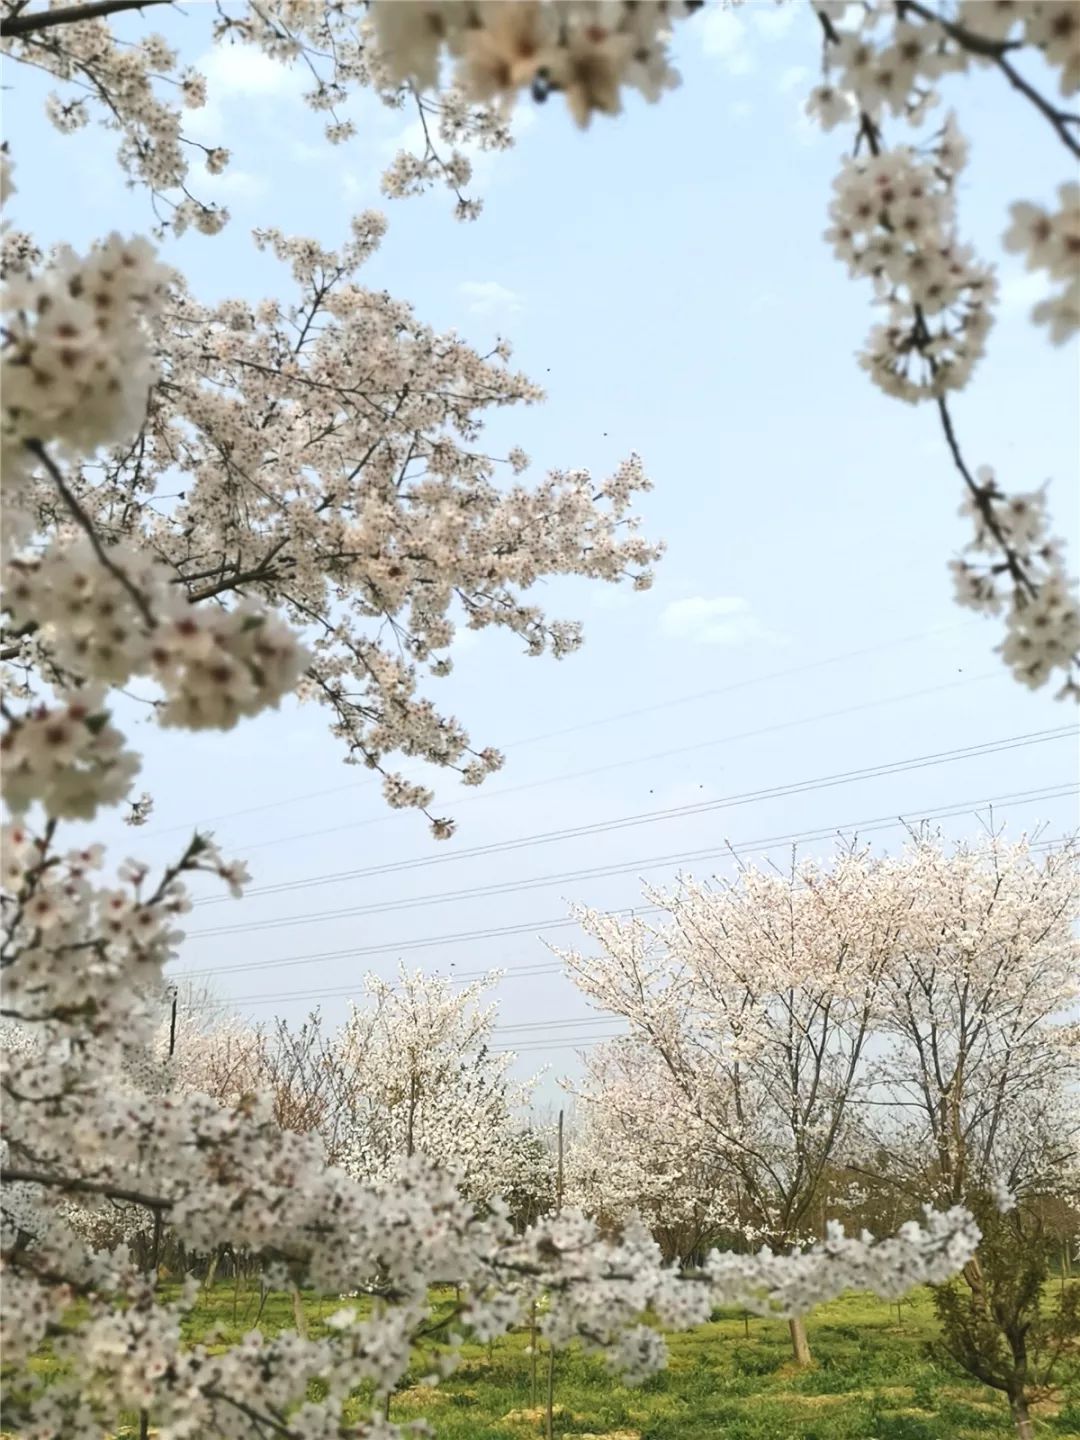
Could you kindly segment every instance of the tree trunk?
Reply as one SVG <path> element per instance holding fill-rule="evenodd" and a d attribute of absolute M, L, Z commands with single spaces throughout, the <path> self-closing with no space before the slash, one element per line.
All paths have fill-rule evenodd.
<path fill-rule="evenodd" d="M 534 1299 L 531 1306 L 530 1331 L 530 1407 L 535 1410 L 537 1406 L 537 1345 L 538 1341 L 537 1326 L 537 1309 L 536 1302 Z"/>
<path fill-rule="evenodd" d="M 984 1276 L 978 1254 L 975 1254 L 962 1269 L 963 1277 L 971 1292 L 973 1306 L 980 1315 L 987 1316 L 989 1309 Z"/>
<path fill-rule="evenodd" d="M 808 1341 L 804 1321 L 800 1316 L 789 1320 L 789 1328 L 795 1362 L 800 1366 L 809 1366 L 812 1362 L 812 1357 Z"/>
<path fill-rule="evenodd" d="M 549 1355 L 546 1402 L 546 1419 L 545 1434 L 546 1440 L 554 1440 L 554 1399 L 555 1350 L 553 1345 L 549 1342 Z"/>
<path fill-rule="evenodd" d="M 218 1267 L 222 1256 L 223 1247 L 217 1247 L 211 1257 L 204 1283 L 204 1289 L 208 1292 L 213 1290 Z"/>
<path fill-rule="evenodd" d="M 1025 1397 L 1022 1395 L 1010 1397 L 1010 1405 L 1016 1429 L 1018 1440 L 1035 1440 L 1035 1434 L 1034 1425 L 1030 1417 Z"/>
<path fill-rule="evenodd" d="M 303 1339 L 308 1339 L 308 1330 L 302 1295 L 298 1288 L 294 1287 L 292 1291 L 292 1302 L 295 1325 L 298 1335 Z"/>

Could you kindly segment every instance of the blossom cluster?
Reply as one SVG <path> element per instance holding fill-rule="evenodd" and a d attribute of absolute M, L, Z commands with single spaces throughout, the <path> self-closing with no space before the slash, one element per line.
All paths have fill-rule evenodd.
<path fill-rule="evenodd" d="M 1080 19 L 1071 0 L 1011 0 L 995 0 L 990 5 L 978 0 L 960 0 L 957 17 L 960 37 L 966 33 L 1001 43 L 1015 42 L 1037 48 L 1050 69 L 1058 71 L 1058 88 L 1063 97 L 1075 94 L 1080 88 Z M 977 50 L 969 52 L 974 63 L 991 64 L 994 56 Z"/>
<path fill-rule="evenodd" d="M 816 93 L 815 108 L 840 109 L 843 96 L 876 122 L 887 112 L 918 125 L 939 98 L 933 86 L 945 75 L 979 67 L 998 67 L 1009 53 L 1027 46 L 1040 52 L 1043 62 L 1058 72 L 1059 92 L 1066 97 L 1080 89 L 1080 23 L 1070 0 L 961 0 L 954 12 L 932 4 L 894 4 L 887 0 L 871 0 L 856 9 L 839 0 L 812 0 L 826 32 L 828 80 Z M 836 100 L 821 91 L 830 89 L 836 92 Z"/>
<path fill-rule="evenodd" d="M 652 102 L 679 83 L 668 53 L 671 22 L 701 7 L 686 0 L 630 2 L 626 0 L 559 0 L 541 4 L 534 0 L 483 0 L 467 5 L 430 0 L 404 6 L 391 0 L 376 0 L 372 8 L 376 41 L 383 65 L 395 81 L 410 81 L 421 90 L 436 89 L 443 57 L 453 57 L 455 83 L 472 102 L 510 102 L 524 91 L 540 102 L 553 93 L 562 94 L 575 121 L 585 127 L 594 113 L 617 114 L 621 108 L 623 87 L 635 89 Z"/>
<path fill-rule="evenodd" d="M 125 240 L 115 233 L 83 257 L 63 247 L 38 274 L 26 271 L 10 276 L 4 292 L 4 335 L 1 353 L 4 464 L 18 468 L 18 447 L 56 441 L 69 453 L 90 453 L 100 445 L 126 440 L 141 426 L 156 373 L 153 346 L 147 322 L 159 314 L 169 274 L 156 260 L 154 250 L 144 239 Z"/>
<path fill-rule="evenodd" d="M 88 1035 L 138 1033 L 143 987 L 154 985 L 180 937 L 174 921 L 191 906 L 177 877 L 182 870 L 217 870 L 223 862 L 207 841 L 193 841 L 181 864 L 148 893 L 145 868 L 130 861 L 120 871 L 119 883 L 107 888 L 94 883 L 94 874 L 105 862 L 101 845 L 54 854 L 43 839 L 20 824 L 11 824 L 3 831 L 5 1012 L 21 1020 L 85 1026 Z M 87 963 L 76 962 L 80 950 L 87 950 Z M 15 1055 L 16 1063 L 26 1063 L 27 1057 Z"/>
<path fill-rule="evenodd" d="M 1043 270 L 1059 287 L 1055 293 L 1035 305 L 1030 315 L 1034 323 L 1047 325 L 1052 343 L 1063 344 L 1080 330 L 1080 183 L 1070 182 L 1059 187 L 1059 207 L 1055 212 L 1029 202 L 1018 202 L 1011 207 L 1012 224 L 1004 236 L 1005 249 L 1025 255 L 1027 270 Z"/>
<path fill-rule="evenodd" d="M 980 559 L 958 558 L 951 563 L 958 602 L 982 613 L 1005 614 L 1006 636 L 998 650 L 1016 678 L 1031 688 L 1039 688 L 1056 669 L 1068 675 L 1061 695 L 1079 693 L 1074 670 L 1080 662 L 1080 603 L 1076 584 L 1064 569 L 1061 544 L 1050 536 L 1045 490 L 1007 495 L 999 488 L 994 471 L 986 465 L 976 473 L 974 490 L 966 497 L 959 513 L 971 522 L 974 533 L 964 552 Z"/>
<path fill-rule="evenodd" d="M 1006 634 L 999 650 L 1015 676 L 1035 688 L 1059 670 L 1067 674 L 1060 696 L 1080 695 L 1073 672 L 1080 660 L 1077 644 L 1075 586 L 1065 573 L 1059 544 L 1042 524 L 1037 535 L 1013 534 L 1014 517 L 1044 514 L 1044 502 L 1026 494 L 1006 498 L 985 475 L 974 481 L 963 459 L 946 402 L 949 392 L 964 387 L 984 349 L 997 287 L 995 276 L 956 235 L 955 189 L 968 150 L 952 115 L 923 146 L 888 147 L 882 124 L 889 115 L 919 127 L 939 99 L 935 85 L 945 74 L 978 66 L 996 68 L 1035 108 L 1073 155 L 1080 153 L 1080 122 L 1045 96 L 1015 68 L 1025 49 L 1036 49 L 1058 74 L 1060 93 L 1070 96 L 1080 85 L 1080 17 L 1071 3 L 961 3 L 954 13 L 921 4 L 845 6 L 832 0 L 814 0 L 824 35 L 825 79 L 808 98 L 807 111 L 825 128 L 853 121 L 856 153 L 845 161 L 835 185 L 827 239 L 853 276 L 873 279 L 876 303 L 887 308 L 887 320 L 874 328 L 859 361 L 882 390 L 909 402 L 936 401 L 950 450 L 969 490 L 964 509 L 976 517 L 976 534 L 968 550 L 988 557 L 983 565 L 962 558 L 952 565 L 960 603 L 991 613 L 1006 611 Z M 1035 305 L 1031 318 L 1061 344 L 1080 327 L 1080 186 L 1062 185 L 1057 211 L 1024 201 L 1014 205 L 1004 247 L 1025 255 L 1028 269 L 1045 271 L 1055 290 Z"/>
<path fill-rule="evenodd" d="M 827 239 L 852 276 L 874 280 L 877 304 L 887 309 L 887 322 L 874 328 L 859 361 L 877 385 L 887 393 L 910 402 L 937 397 L 950 390 L 964 388 L 985 347 L 997 287 L 992 272 L 955 238 L 955 177 L 963 162 L 964 148 L 951 117 L 939 141 L 925 158 L 906 146 L 846 161 L 835 183 Z"/>
<path fill-rule="evenodd" d="M 382 772 L 389 804 L 429 807 L 433 792 L 388 770 L 384 757 L 396 749 L 458 770 L 466 784 L 478 784 L 502 763 L 497 748 L 470 746 L 464 728 L 418 694 L 418 665 L 445 676 L 457 625 L 502 627 L 522 636 L 529 654 L 568 654 L 582 641 L 575 622 L 550 621 L 520 595 L 546 575 L 574 573 L 645 587 L 660 548 L 641 539 L 629 507 L 648 483 L 636 456 L 600 485 L 585 471 L 555 472 L 538 486 L 497 484 L 500 464 L 519 475 L 528 461 L 518 449 L 500 463 L 477 446 L 485 409 L 539 399 L 538 389 L 508 367 L 509 349 L 501 342 L 486 356 L 419 323 L 409 306 L 358 285 L 353 274 L 375 250 L 386 226 L 380 215 L 356 216 L 349 242 L 337 250 L 268 229 L 255 238 L 289 264 L 302 293 L 297 304 L 200 306 L 174 281 L 169 326 L 154 341 L 164 381 L 148 398 L 150 339 L 135 289 L 127 306 L 111 298 L 118 274 L 153 265 L 148 248 L 107 245 L 90 256 L 76 285 L 66 258 L 12 284 L 63 296 L 106 315 L 100 340 L 124 371 L 95 390 L 46 384 L 43 402 L 29 380 L 55 351 L 62 368 L 71 325 L 48 328 L 56 303 L 23 312 L 23 346 L 35 363 L 5 355 L 17 378 L 4 389 L 9 436 L 19 465 L 5 474 L 3 529 L 10 554 L 52 530 L 58 510 L 92 538 L 50 543 L 34 558 L 19 557 L 9 590 L 10 636 L 43 668 L 69 685 L 83 677 L 121 685 L 133 674 L 151 674 L 167 692 L 157 714 L 164 723 L 221 727 L 296 688 L 327 706 L 350 759 Z M 51 436 L 88 455 L 65 476 L 41 445 Z M 154 493 L 180 474 L 184 488 L 179 503 L 160 509 Z M 311 634 L 312 665 L 274 611 Z M 138 444 L 99 453 L 98 442 L 125 439 L 142 424 Z M 452 834 L 452 821 L 431 814 L 436 835 Z M 228 607 L 222 602 L 234 589 L 252 598 Z"/>
<path fill-rule="evenodd" d="M 18 815 L 39 801 L 50 815 L 65 819 L 92 819 L 99 805 L 117 803 L 127 792 L 141 765 L 137 756 L 124 749 L 124 739 L 102 707 L 101 698 L 78 690 L 57 706 L 35 705 L 25 717 L 13 719 L 0 741 L 0 789 L 10 809 Z"/>
<path fill-rule="evenodd" d="M 831 868 L 802 864 L 786 875 L 746 867 L 735 882 L 683 882 L 671 892 L 648 891 L 659 921 L 582 912 L 581 921 L 600 953 L 565 953 L 570 975 L 590 998 L 629 1023 L 631 1033 L 608 1044 L 592 1062 L 585 1092 L 587 1122 L 571 1174 L 604 1162 L 615 1134 L 625 1170 L 662 1168 L 685 1138 L 701 1167 L 721 1175 L 731 1225 L 756 1240 L 797 1245 L 817 1231 L 820 1178 L 841 1153 L 846 1165 L 921 1186 L 941 1204 L 956 1205 L 992 1188 L 1003 1174 L 1016 1194 L 1037 1192 L 1062 1171 L 1080 1133 L 1074 1086 L 1080 1067 L 1080 1051 L 1063 1020 L 1075 998 L 1079 948 L 1073 929 L 1080 904 L 1080 867 L 1076 847 L 1066 845 L 1037 860 L 1026 843 L 1010 845 L 997 835 L 982 845 L 949 848 L 923 834 L 901 855 L 880 860 L 846 847 Z M 856 1210 L 860 1198 L 852 1192 L 842 1202 Z M 842 1199 L 830 1181 L 832 1204 Z"/>
<path fill-rule="evenodd" d="M 277 704 L 296 687 L 308 657 L 291 628 L 255 601 L 241 600 L 231 607 L 192 604 L 155 555 L 122 542 L 106 551 L 104 565 L 92 542 L 81 538 L 68 545 L 56 541 L 39 557 L 13 559 L 4 603 L 15 629 L 37 626 L 60 667 L 80 678 L 119 686 L 136 674 L 154 678 L 165 694 L 158 707 L 160 723 L 188 728 L 231 728 L 240 718 Z"/>
<path fill-rule="evenodd" d="M 177 294 L 167 359 L 168 396 L 151 411 L 138 454 L 114 453 L 75 481 L 79 504 L 113 528 L 119 515 L 132 544 L 153 550 L 170 564 L 177 587 L 198 599 L 204 589 L 187 576 L 208 576 L 219 594 L 237 584 L 306 629 L 314 655 L 300 693 L 326 706 L 350 760 L 383 774 L 390 804 L 429 807 L 433 792 L 397 776 L 385 762 L 394 750 L 457 770 L 467 784 L 477 784 L 502 764 L 496 747 L 470 744 L 465 728 L 421 693 L 422 671 L 438 678 L 450 672 L 457 628 L 499 627 L 520 638 L 529 654 L 567 655 L 582 643 L 578 624 L 550 619 L 523 594 L 551 575 L 573 574 L 646 588 L 661 548 L 642 537 L 632 506 L 650 484 L 637 455 L 599 482 L 585 470 L 555 471 L 537 483 L 519 477 L 527 461 L 517 449 L 501 460 L 482 446 L 482 427 L 491 410 L 540 399 L 541 391 L 509 366 L 510 349 L 501 341 L 485 354 L 422 323 L 410 306 L 360 284 L 355 272 L 376 249 L 386 226 L 381 215 L 355 216 L 347 243 L 336 249 L 269 228 L 256 240 L 290 267 L 300 292 L 294 303 L 202 305 L 184 292 Z M 183 498 L 162 517 L 144 505 L 146 490 L 181 472 Z M 432 815 L 444 835 L 450 822 Z"/>
<path fill-rule="evenodd" d="M 825 79 L 810 95 L 806 110 L 826 129 L 854 119 L 858 141 L 871 151 L 865 186 L 851 184 L 856 161 L 846 161 L 833 208 L 834 229 L 827 235 L 853 274 L 880 276 L 879 297 L 895 308 L 888 325 L 876 331 L 863 362 L 885 390 L 910 400 L 964 385 L 982 349 L 994 290 L 988 272 L 955 237 L 953 190 L 967 151 L 951 116 L 921 156 L 907 146 L 895 152 L 885 148 L 882 119 L 889 114 L 919 127 L 940 98 L 935 86 L 944 75 L 977 66 L 995 67 L 1036 106 L 1073 153 L 1077 153 L 1076 117 L 1059 111 L 1013 69 L 1013 55 L 1030 46 L 1059 74 L 1059 89 L 1066 97 L 1080 88 L 1080 19 L 1071 0 L 1003 0 L 1003 4 L 964 0 L 953 15 L 926 5 L 872 3 L 856 8 L 831 0 L 814 0 L 825 34 Z M 1005 248 L 1026 252 L 1030 269 L 1046 269 L 1061 290 L 1035 307 L 1033 320 L 1047 324 L 1055 344 L 1066 340 L 1080 323 L 1077 186 L 1062 186 L 1060 210 L 1054 215 L 1029 202 L 1015 205 Z M 913 305 L 924 318 L 960 306 L 951 335 L 907 312 Z M 911 379 L 904 357 L 916 350 L 930 374 Z M 869 182 L 873 177 L 891 192 L 888 204 Z M 856 243 L 860 231 L 869 231 L 864 248 Z"/>

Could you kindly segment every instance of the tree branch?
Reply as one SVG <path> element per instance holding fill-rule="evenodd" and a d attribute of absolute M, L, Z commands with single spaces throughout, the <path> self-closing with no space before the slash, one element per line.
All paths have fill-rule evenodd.
<path fill-rule="evenodd" d="M 106 1181 L 95 1181 L 82 1178 L 53 1175 L 48 1172 L 5 1167 L 0 1173 L 0 1181 L 6 1184 L 18 1182 L 36 1184 L 66 1192 L 91 1194 L 141 1205 L 157 1211 L 170 1209 L 174 1201 L 115 1186 Z"/>
<path fill-rule="evenodd" d="M 50 28 L 84 21 L 130 10 L 141 10 L 146 7 L 172 3 L 172 0 L 90 0 L 90 3 L 9 16 L 0 21 L 0 38 L 16 37 Z"/>
<path fill-rule="evenodd" d="M 1080 117 L 1057 109 L 1038 92 L 1016 69 L 1008 57 L 1008 52 L 1016 48 L 1016 43 L 996 40 L 978 34 L 937 14 L 918 0 L 900 0 L 897 9 L 900 19 L 908 10 L 929 23 L 937 25 L 964 50 L 989 60 L 996 65 L 1012 86 L 1027 98 L 1049 122 L 1068 149 L 1076 156 L 1080 157 L 1080 141 L 1069 131 L 1068 126 L 1080 124 Z"/>
<path fill-rule="evenodd" d="M 1037 596 L 1038 588 L 1028 574 L 1022 562 L 1002 530 L 994 511 L 991 497 L 972 475 L 963 457 L 955 431 L 947 401 L 944 395 L 939 395 L 935 401 L 949 450 L 955 465 L 962 477 L 979 511 L 981 517 L 1000 548 L 1015 586 L 1030 598 Z"/>
<path fill-rule="evenodd" d="M 155 621 L 146 599 L 125 573 L 109 556 L 90 518 L 67 485 L 60 471 L 39 440 L 27 440 L 26 447 L 45 467 L 71 515 L 87 536 L 99 561 L 122 586 L 132 599 L 143 618 L 152 629 L 155 625 Z"/>

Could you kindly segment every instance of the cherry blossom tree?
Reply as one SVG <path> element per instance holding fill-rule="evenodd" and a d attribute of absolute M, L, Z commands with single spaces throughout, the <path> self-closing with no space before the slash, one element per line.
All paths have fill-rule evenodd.
<path fill-rule="evenodd" d="M 644 1138 L 636 1163 L 653 1167 L 654 1105 L 693 1150 L 710 1155 L 735 1192 L 739 1223 L 776 1246 L 806 1238 L 831 1195 L 834 1210 L 853 1206 L 852 1180 L 914 1200 L 930 1195 L 939 1203 L 981 1205 L 998 1193 L 1008 1205 L 1059 1192 L 1076 1168 L 1080 1125 L 1076 1106 L 1077 1028 L 1069 1013 L 1080 969 L 1074 927 L 1080 911 L 1080 866 L 1071 843 L 1036 858 L 1027 842 L 1011 845 L 993 834 L 984 844 L 949 847 L 925 833 L 897 857 L 878 860 L 852 848 L 828 871 L 811 862 L 783 874 L 742 868 L 736 881 L 706 886 L 686 879 L 674 892 L 647 891 L 659 922 L 581 911 L 580 921 L 599 946 L 599 955 L 562 952 L 574 979 L 591 999 L 631 1023 L 631 1039 L 613 1042 L 613 1054 L 627 1073 L 665 1070 L 664 1084 L 617 1086 L 603 1060 L 600 1077 L 614 1092 L 628 1150 L 635 1132 Z M 964 1278 L 975 1293 L 987 1289 L 978 1254 L 964 1268 Z M 798 1319 L 791 1326 L 797 1358 L 808 1358 Z"/>
<path fill-rule="evenodd" d="M 1056 1312 L 1043 1294 L 1048 1274 L 1049 1235 L 1040 1210 L 1047 1200 L 1075 1200 L 1080 1159 L 1080 1116 L 1075 1088 L 1080 1069 L 1080 1037 L 1074 1011 L 1080 962 L 1075 920 L 1080 916 L 1080 855 L 1072 844 L 1036 856 L 1025 842 L 1010 845 L 997 833 L 981 842 L 946 851 L 920 838 L 895 877 L 906 895 L 905 920 L 895 957 L 882 980 L 880 1026 L 887 1047 L 877 1069 L 876 1103 L 867 1115 L 867 1167 L 879 1187 L 963 1204 L 979 1214 L 987 1240 L 963 1268 L 962 1275 L 935 1299 L 949 1351 L 970 1373 L 1007 1395 L 1021 1438 L 1033 1434 L 1027 1406 L 1062 1360 L 1064 1338 L 1075 1321 L 1075 1299 Z M 994 1195 L 1004 1199 L 1005 1214 L 995 1215 Z"/>
<path fill-rule="evenodd" d="M 510 1075 L 514 1054 L 492 1048 L 497 1006 L 484 999 L 499 975 L 459 987 L 446 978 L 402 969 L 395 984 L 372 975 L 364 981 L 365 1000 L 352 1006 L 349 1018 L 337 1033 L 326 1035 L 317 1016 L 295 1031 L 282 1022 L 272 1046 L 287 1059 L 277 1067 L 289 1073 L 288 1091 L 308 1098 L 308 1114 L 302 1103 L 297 1107 L 299 1123 L 286 1128 L 317 1128 L 337 1162 L 357 1178 L 374 1184 L 393 1179 L 412 1156 L 421 1155 L 454 1177 L 463 1194 L 480 1203 L 512 1192 L 530 1176 L 535 1160 L 525 1121 L 534 1082 L 514 1082 Z"/>
<path fill-rule="evenodd" d="M 642 1216 L 667 1258 L 686 1264 L 720 1238 L 722 1231 L 738 1228 L 728 1171 L 717 1164 L 708 1136 L 695 1115 L 690 1115 L 668 1070 L 652 1049 L 633 1042 L 618 1041 L 597 1047 L 587 1058 L 585 1081 L 574 1089 L 579 1118 L 567 1156 L 567 1193 L 572 1203 L 609 1224 L 620 1225 L 633 1213 Z"/>
<path fill-rule="evenodd" d="M 797 1244 L 810 1239 L 824 1177 L 852 1134 L 852 1109 L 866 1094 L 865 1058 L 882 972 L 891 959 L 900 921 L 899 896 L 891 902 L 877 882 L 880 865 L 864 851 L 850 849 L 829 869 L 812 862 L 795 864 L 786 873 L 741 867 L 736 881 L 706 885 L 686 879 L 674 891 L 645 890 L 647 902 L 662 912 L 658 921 L 579 910 L 578 921 L 599 947 L 598 955 L 562 952 L 571 976 L 588 996 L 632 1025 L 631 1045 L 647 1047 L 668 1075 L 667 1093 L 687 1131 L 731 1183 L 742 1224 L 750 1236 L 775 1246 Z M 809 1350 L 801 1321 L 791 1320 L 795 1359 L 808 1364 Z M 648 1106 L 652 1096 L 642 1090 L 638 1107 Z"/>
<path fill-rule="evenodd" d="M 161 1015 L 149 1047 L 150 1057 L 168 1070 L 168 1084 L 176 1089 L 208 1095 L 223 1104 L 234 1103 L 242 1095 L 261 1087 L 265 1046 L 262 1032 L 237 1016 L 209 985 L 191 984 L 180 986 L 170 984 L 162 997 Z"/>
<path fill-rule="evenodd" d="M 900 863 L 886 867 L 903 896 L 904 921 L 891 963 L 883 970 L 879 991 L 879 1028 L 887 1046 L 876 1067 L 877 1103 L 871 1112 L 870 1131 L 880 1168 L 909 1190 L 954 1204 L 989 1190 L 1000 1180 L 1014 1196 L 1036 1196 L 1058 1185 L 1080 1159 L 1080 1118 L 1074 1093 L 1080 1059 L 1080 1034 L 1070 1009 L 1076 999 L 1080 954 L 1074 925 L 1080 912 L 1080 855 L 1072 843 L 1035 854 L 1027 841 L 1009 844 L 1000 834 L 947 849 L 929 837 L 917 837 Z"/>

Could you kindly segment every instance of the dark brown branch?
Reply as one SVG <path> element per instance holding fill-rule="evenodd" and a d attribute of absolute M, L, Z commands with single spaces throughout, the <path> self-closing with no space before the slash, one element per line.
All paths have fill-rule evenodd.
<path fill-rule="evenodd" d="M 141 10 L 146 7 L 172 3 L 172 0 L 90 0 L 90 3 L 10 16 L 0 21 L 0 37 L 15 37 L 63 25 L 72 24 L 129 10 Z"/>
<path fill-rule="evenodd" d="M 69 1193 L 91 1194 L 141 1205 L 156 1211 L 162 1211 L 171 1208 L 173 1201 L 122 1187 L 115 1186 L 106 1181 L 94 1181 L 77 1177 L 56 1176 L 47 1172 L 5 1167 L 0 1173 L 0 1180 L 4 1183 L 29 1183 Z"/>
<path fill-rule="evenodd" d="M 217 1390 L 212 1389 L 205 1392 L 207 1398 L 231 1405 L 251 1421 L 261 1434 L 263 1425 L 269 1427 L 275 1434 L 285 1437 L 295 1437 L 298 1433 L 289 1427 L 285 1421 L 260 1411 L 234 1395 Z"/>
<path fill-rule="evenodd" d="M 1034 86 L 1019 73 L 1008 56 L 1008 52 L 1016 48 L 1015 43 L 995 40 L 978 34 L 937 14 L 918 0 L 901 0 L 897 7 L 899 17 L 910 11 L 929 23 L 936 24 L 964 50 L 987 59 L 996 65 L 1012 86 L 1033 104 L 1048 121 L 1066 146 L 1075 156 L 1080 157 L 1080 140 L 1066 127 L 1080 124 L 1080 117 L 1058 110 L 1037 91 Z"/>
<path fill-rule="evenodd" d="M 1055 130 L 1061 140 L 1074 156 L 1080 157 L 1080 141 L 1068 130 L 1067 125 L 1080 123 L 1080 118 L 1055 109 L 1015 68 L 1003 54 L 995 62 L 1014 88 L 1024 95 L 1044 116 Z"/>
<path fill-rule="evenodd" d="M 245 583 L 272 580 L 281 574 L 281 567 L 292 567 L 297 562 L 291 557 L 284 557 L 276 567 L 274 563 L 277 556 L 289 541 L 284 537 L 274 545 L 264 559 L 251 569 L 222 579 L 198 591 L 189 594 L 190 601 L 194 604 L 236 588 Z"/>
<path fill-rule="evenodd" d="M 27 440 L 26 447 L 45 467 L 71 515 L 87 536 L 100 563 L 122 586 L 132 599 L 148 626 L 154 628 L 155 622 L 146 599 L 121 568 L 110 558 L 92 521 L 67 485 L 60 471 L 39 440 Z"/>
<path fill-rule="evenodd" d="M 38 628 L 37 622 L 32 621 L 11 632 L 15 638 L 15 643 L 9 643 L 0 648 L 0 662 L 17 658 L 21 652 L 21 645 L 17 642 L 22 638 L 34 633 Z"/>
<path fill-rule="evenodd" d="M 994 512 L 991 495 L 972 475 L 962 455 L 946 398 L 942 394 L 935 400 L 949 450 L 955 465 L 962 477 L 979 511 L 980 516 L 1002 551 L 1010 574 L 1017 588 L 1033 599 L 1038 593 L 1038 588 L 1031 579 L 1002 529 Z"/>

